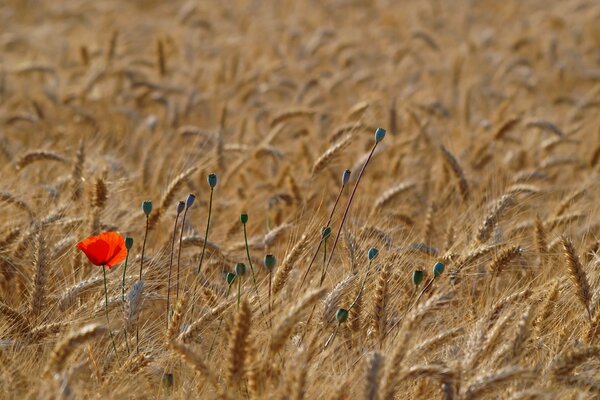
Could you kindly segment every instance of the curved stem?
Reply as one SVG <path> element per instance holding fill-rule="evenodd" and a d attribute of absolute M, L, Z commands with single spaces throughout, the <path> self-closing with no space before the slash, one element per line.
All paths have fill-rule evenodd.
<path fill-rule="evenodd" d="M 169 326 L 169 318 L 170 300 L 171 284 L 172 266 L 174 251 L 175 240 L 176 236 L 176 232 L 179 215 L 179 213 L 177 213 L 173 230 L 172 241 L 169 264 L 168 280 L 167 291 L 166 317 L 166 325 L 167 331 Z"/>
<path fill-rule="evenodd" d="M 260 312 L 264 315 L 261 302 L 257 284 L 255 277 L 255 275 L 253 266 L 249 251 L 247 236 L 246 224 L 244 222 L 243 227 L 244 239 L 247 257 L 251 271 L 253 282 L 254 287 L 257 295 L 259 306 Z"/>
<path fill-rule="evenodd" d="M 214 190 L 211 186 L 209 201 L 209 205 L 207 223 L 205 233 L 204 241 L 203 245 L 200 259 L 199 264 L 197 270 L 197 275 L 199 275 L 202 266 L 205 253 L 206 245 L 207 239 L 208 241 L 208 236 L 210 224 L 212 210 L 213 194 L 213 190 Z"/>
<path fill-rule="evenodd" d="M 142 248 L 141 259 L 139 275 L 139 280 L 142 280 L 143 269 L 144 261 L 145 248 L 146 244 L 149 227 L 149 219 L 147 215 L 146 218 L 146 225 L 143 243 Z"/>
<path fill-rule="evenodd" d="M 220 330 L 223 320 L 223 316 L 219 317 L 219 322 L 217 330 L 214 334 L 212 339 L 207 358 L 207 360 L 209 360 L 216 340 L 217 335 L 219 334 Z M 225 299 L 227 299 L 230 293 L 231 285 L 232 284 L 230 284 L 227 289 Z"/>
<path fill-rule="evenodd" d="M 105 300 L 105 313 L 107 321 L 107 325 L 112 344 L 112 346 L 116 356 L 118 357 L 116 346 L 112 332 L 110 328 L 110 323 L 108 307 L 108 293 L 107 284 L 106 269 L 104 265 L 101 267 L 103 271 L 104 284 Z"/>
<path fill-rule="evenodd" d="M 186 207 L 186 208 L 183 215 L 182 221 L 182 225 L 179 240 L 179 245 L 177 261 L 177 269 L 176 290 L 176 300 L 178 300 L 179 296 L 180 269 L 181 247 L 183 234 L 185 226 L 185 222 L 187 214 L 189 208 Z"/>
<path fill-rule="evenodd" d="M 126 275 L 127 267 L 128 263 L 129 251 L 128 251 L 126 256 L 125 261 L 123 272 L 122 281 L 122 301 L 125 302 L 125 295 Z"/>
<path fill-rule="evenodd" d="M 339 227 L 334 241 L 326 267 L 327 268 L 331 262 L 336 247 L 343 227 L 349 211 L 351 205 L 359 184 L 361 179 L 368 164 L 379 142 L 375 142 L 369 154 L 367 159 L 363 165 L 356 182 L 347 204 Z"/>
<path fill-rule="evenodd" d="M 316 250 L 303 277 L 300 285 L 298 290 L 301 290 L 317 256 L 323 242 L 323 238 L 321 238 L 318 245 Z M 330 224 L 342 194 L 346 184 L 343 183 L 337 196 L 331 211 L 327 222 L 325 226 L 328 227 Z"/>
<path fill-rule="evenodd" d="M 371 261 L 369 261 L 366 273 L 361 284 L 359 291 L 356 297 L 348 309 L 348 312 L 353 308 L 358 301 L 363 291 L 369 274 L 371 267 Z"/>

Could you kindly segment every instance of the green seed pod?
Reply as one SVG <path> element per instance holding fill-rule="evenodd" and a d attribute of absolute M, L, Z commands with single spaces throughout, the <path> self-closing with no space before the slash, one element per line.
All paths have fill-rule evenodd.
<path fill-rule="evenodd" d="M 443 272 L 445 268 L 445 266 L 444 264 L 440 262 L 436 262 L 434 266 L 433 267 L 433 273 L 434 277 L 436 277 L 440 276 Z"/>
<path fill-rule="evenodd" d="M 331 234 L 332 230 L 331 227 L 327 226 L 328 227 L 323 227 L 321 231 L 321 235 L 323 240 L 328 239 Z"/>
<path fill-rule="evenodd" d="M 231 272 L 227 272 L 226 277 L 226 281 L 228 285 L 231 285 L 234 281 L 236 277 L 236 275 L 235 274 Z"/>
<path fill-rule="evenodd" d="M 417 286 L 423 281 L 424 277 L 424 271 L 420 270 L 415 270 L 412 277 L 413 283 L 416 287 Z"/>
<path fill-rule="evenodd" d="M 125 245 L 128 251 L 132 248 L 134 241 L 132 237 L 126 237 L 125 240 Z"/>
<path fill-rule="evenodd" d="M 152 201 L 144 201 L 142 205 L 142 208 L 145 215 L 147 216 L 151 213 L 152 209 Z"/>
<path fill-rule="evenodd" d="M 246 267 L 244 263 L 237 263 L 235 267 L 235 271 L 236 275 L 241 276 L 243 276 L 246 272 Z"/>
<path fill-rule="evenodd" d="M 276 260 L 275 256 L 271 254 L 267 254 L 264 259 L 264 263 L 265 267 L 271 271 L 273 270 L 276 264 Z"/>
<path fill-rule="evenodd" d="M 216 186 L 218 182 L 218 178 L 216 174 L 212 173 L 208 175 L 207 180 L 210 187 L 212 188 L 216 187 Z"/>
<path fill-rule="evenodd" d="M 345 309 L 341 308 L 339 308 L 336 313 L 336 319 L 339 325 L 340 324 L 345 323 L 347 320 L 349 315 L 349 311 Z"/>
<path fill-rule="evenodd" d="M 179 201 L 176 209 L 177 215 L 181 214 L 184 211 L 185 207 L 185 202 L 181 201 Z"/>
<path fill-rule="evenodd" d="M 246 213 L 242 213 L 240 216 L 240 220 L 242 224 L 246 224 L 248 221 L 248 214 Z"/>
<path fill-rule="evenodd" d="M 381 128 L 377 128 L 375 132 L 375 138 L 376 142 L 378 142 L 382 141 L 385 136 L 386 132 L 385 129 Z"/>
<path fill-rule="evenodd" d="M 371 261 L 377 257 L 379 253 L 378 249 L 373 247 L 368 249 L 368 257 L 369 261 Z"/>

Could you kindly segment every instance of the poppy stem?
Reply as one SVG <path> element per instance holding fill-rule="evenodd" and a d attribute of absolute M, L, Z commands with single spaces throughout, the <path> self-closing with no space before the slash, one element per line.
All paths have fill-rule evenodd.
<path fill-rule="evenodd" d="M 242 276 L 239 276 L 238 287 L 237 305 L 238 311 L 239 309 L 241 294 L 241 290 Z"/>
<path fill-rule="evenodd" d="M 104 265 L 102 265 L 103 275 L 104 280 L 105 302 L 105 312 L 107 321 L 107 325 L 112 344 L 112 346 L 116 356 L 118 357 L 116 346 L 112 332 L 110 328 L 110 323 L 108 307 L 108 293 L 107 284 L 106 269 Z"/>
<path fill-rule="evenodd" d="M 179 296 L 180 268 L 180 262 L 182 246 L 181 247 L 182 242 L 183 234 L 184 231 L 186 218 L 189 207 L 186 207 L 183 214 L 182 223 L 179 240 L 179 245 L 177 261 L 177 268 L 176 289 L 176 301 L 178 301 Z"/>
<path fill-rule="evenodd" d="M 213 194 L 213 189 L 211 186 L 209 201 L 208 215 L 207 222 L 202 250 L 200 259 L 199 264 L 197 270 L 197 275 L 199 275 L 202 266 L 206 248 L 206 243 L 207 243 L 210 224 L 212 210 Z"/>
<path fill-rule="evenodd" d="M 142 248 L 141 259 L 139 275 L 139 279 L 141 282 L 142 278 L 144 261 L 145 248 L 146 244 L 149 227 L 149 219 L 147 215 L 146 218 L 146 225 L 143 243 Z"/>
<path fill-rule="evenodd" d="M 168 331 L 169 325 L 169 319 L 170 301 L 171 283 L 172 267 L 175 243 L 177 226 L 179 215 L 179 213 L 177 213 L 173 230 L 171 251 L 170 254 L 169 269 L 168 278 L 167 293 L 166 316 L 166 328 Z"/>
<path fill-rule="evenodd" d="M 247 234 L 246 223 L 243 223 L 243 228 L 245 247 L 248 261 L 250 266 L 253 282 L 253 283 L 257 296 L 260 310 L 264 317 L 264 311 L 262 310 L 262 306 L 259 293 L 254 271 L 253 264 L 250 255 L 249 251 L 249 247 L 247 238 Z"/>
<path fill-rule="evenodd" d="M 326 270 L 331 262 L 336 247 L 343 227 L 359 184 L 366 168 L 374 153 L 379 141 L 376 141 L 371 150 L 365 162 L 362 167 L 358 176 L 355 184 L 348 201 L 339 227 L 332 247 L 330 253 L 325 269 Z"/>
<path fill-rule="evenodd" d="M 129 249 L 127 252 L 127 257 L 126 255 L 125 262 L 123 271 L 122 282 L 122 301 L 125 302 L 125 292 L 126 278 L 127 264 L 128 266 Z"/>
<path fill-rule="evenodd" d="M 205 253 L 209 230 L 212 211 L 213 193 L 214 190 L 211 186 L 209 201 L 209 205 L 207 222 L 204 239 L 203 246 L 199 263 L 197 269 L 196 274 L 196 278 L 194 281 L 194 288 L 192 296 L 192 307 L 191 312 L 192 318 L 194 313 L 196 301 L 196 294 L 198 281 L 200 277 L 199 275 L 201 270 Z"/>
<path fill-rule="evenodd" d="M 221 325 L 223 321 L 223 316 L 219 317 L 219 322 L 217 330 L 214 334 L 211 343 L 207 359 L 210 359 L 212 352 L 216 339 L 216 338 L 220 331 Z M 229 284 L 226 293 L 225 299 L 228 299 L 230 292 L 231 286 L 233 285 Z"/>
<path fill-rule="evenodd" d="M 301 290 L 310 271 L 315 261 L 324 239 L 322 237 L 313 256 L 305 273 L 303 277 L 300 285 L 299 290 Z M 324 226 L 329 227 L 336 209 L 344 189 L 346 185 L 344 181 L 343 181 L 331 211 L 327 222 Z"/>
<path fill-rule="evenodd" d="M 149 227 L 149 212 L 146 216 L 146 225 L 143 243 L 142 248 L 141 259 L 139 276 L 139 280 L 142 281 L 143 268 L 144 260 L 145 249 Z M 139 354 L 139 324 L 136 324 L 136 353 Z"/>
<path fill-rule="evenodd" d="M 367 279 L 371 269 L 371 265 L 372 265 L 371 261 L 369 259 L 368 267 L 360 287 L 358 293 L 356 297 L 348 309 L 348 312 L 355 306 L 363 292 Z"/>

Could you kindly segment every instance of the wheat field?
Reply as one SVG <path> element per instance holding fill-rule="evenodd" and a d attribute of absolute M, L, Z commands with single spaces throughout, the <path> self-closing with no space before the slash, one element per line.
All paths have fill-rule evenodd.
<path fill-rule="evenodd" d="M 153 399 L 600 399 L 600 152 L 600 2 L 593 0 L 541 1 L 494 0 L 175 1 L 4 0 L 0 2 L 0 393 L 2 399 Z M 109 270 L 92 264 L 75 244 L 104 230 L 134 239 L 126 261 Z"/>

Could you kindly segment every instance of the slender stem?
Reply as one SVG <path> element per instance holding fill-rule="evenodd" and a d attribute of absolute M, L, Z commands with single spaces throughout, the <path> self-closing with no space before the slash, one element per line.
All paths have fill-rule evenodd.
<path fill-rule="evenodd" d="M 147 215 L 146 218 L 146 226 L 143 243 L 142 248 L 141 259 L 139 275 L 139 279 L 141 282 L 142 278 L 144 261 L 145 248 L 146 244 L 149 227 L 149 219 Z"/>
<path fill-rule="evenodd" d="M 127 264 L 128 266 L 129 249 L 126 256 L 123 272 L 122 281 L 122 301 L 125 302 L 125 292 L 126 278 Z"/>
<path fill-rule="evenodd" d="M 209 201 L 209 205 L 207 223 L 206 227 L 204 240 L 200 259 L 199 264 L 197 270 L 197 275 L 199 275 L 201 270 L 205 253 L 206 245 L 208 238 L 212 209 L 213 195 L 213 189 L 211 186 Z"/>
<path fill-rule="evenodd" d="M 242 278 L 243 277 L 239 276 L 238 285 L 238 290 L 237 303 L 237 307 L 239 311 L 240 300 L 241 296 L 241 288 Z"/>
<path fill-rule="evenodd" d="M 130 352 L 130 346 L 129 346 L 127 330 L 126 328 L 123 329 L 124 335 L 124 337 L 128 354 L 129 356 Z"/>
<path fill-rule="evenodd" d="M 171 283 L 172 267 L 174 251 L 175 242 L 177 225 L 179 216 L 179 213 L 177 213 L 173 230 L 172 241 L 169 264 L 168 282 L 167 289 L 167 293 L 166 316 L 166 328 L 168 331 L 169 323 L 170 298 L 171 288 Z"/>
<path fill-rule="evenodd" d="M 348 312 L 353 308 L 358 301 L 363 291 L 369 274 L 371 269 L 371 261 L 369 261 L 366 273 L 361 284 L 359 291 L 356 297 L 353 302 L 348 309 Z"/>
<path fill-rule="evenodd" d="M 192 307 L 191 312 L 192 318 L 194 313 L 196 301 L 196 295 L 198 282 L 205 253 L 206 245 L 208 238 L 211 216 L 212 212 L 213 192 L 213 188 L 211 187 L 210 195 L 209 200 L 209 206 L 207 222 L 203 246 L 200 260 L 197 269 L 196 274 L 196 278 L 194 281 L 194 287 L 192 295 Z"/>
<path fill-rule="evenodd" d="M 181 230 L 179 240 L 179 245 L 177 261 L 177 269 L 176 290 L 176 299 L 177 301 L 179 297 L 179 293 L 180 271 L 180 262 L 182 246 L 181 246 L 183 234 L 185 226 L 185 222 L 187 214 L 189 208 L 186 207 L 186 208 L 183 215 L 182 222 Z"/>
<path fill-rule="evenodd" d="M 342 324 L 338 323 L 334 331 L 330 337 L 327 340 L 325 344 L 324 348 L 327 348 L 333 341 L 337 335 L 339 329 L 341 325 Z"/>
<path fill-rule="evenodd" d="M 352 203 L 354 197 L 361 179 L 368 164 L 379 142 L 376 141 L 371 150 L 360 172 L 347 204 L 339 227 L 334 241 L 326 267 L 327 268 L 331 262 L 343 227 Z"/>
<path fill-rule="evenodd" d="M 249 247 L 247 237 L 246 223 L 243 223 L 243 227 L 244 239 L 247 257 L 251 271 L 253 282 L 254 287 L 257 295 L 259 305 L 259 309 L 260 309 L 262 314 L 264 315 L 261 302 L 257 284 L 255 277 L 254 269 L 253 266 L 249 251 Z"/>
<path fill-rule="evenodd" d="M 116 346 L 112 332 L 110 328 L 110 323 L 108 307 L 108 293 L 107 284 L 106 269 L 104 265 L 101 267 L 103 271 L 104 284 L 105 300 L 105 312 L 107 321 L 107 325 L 112 344 L 112 346 L 116 356 L 118 357 Z"/>
<path fill-rule="evenodd" d="M 269 314 L 273 313 L 272 312 L 271 294 L 272 290 L 272 272 L 273 271 L 269 270 L 269 287 L 268 300 L 268 304 Z"/>
<path fill-rule="evenodd" d="M 207 360 L 209 360 L 212 353 L 213 347 L 215 343 L 217 335 L 219 334 L 222 322 L 223 322 L 223 316 L 219 317 L 219 322 L 217 330 L 214 334 L 211 343 L 208 355 Z M 225 298 L 227 301 L 228 295 L 229 297 L 231 286 L 233 285 L 229 284 L 227 289 Z"/>
<path fill-rule="evenodd" d="M 149 227 L 149 217 L 150 216 L 146 215 L 146 225 L 143 243 L 142 248 L 141 259 L 139 277 L 140 282 L 142 279 L 143 271 L 144 259 L 145 249 Z M 136 353 L 139 353 L 139 324 L 136 324 Z"/>
<path fill-rule="evenodd" d="M 299 290 L 301 290 L 310 271 L 317 256 L 321 246 L 323 242 L 323 238 L 321 238 L 318 245 L 316 250 L 303 277 L 300 285 Z M 327 222 L 325 226 L 328 227 L 332 220 L 333 216 L 345 187 L 343 182 L 339 191 L 331 211 Z"/>
<path fill-rule="evenodd" d="M 326 267 L 327 251 L 327 239 L 325 239 L 324 242 L 323 261 L 322 272 L 321 271 L 320 285 L 322 285 L 326 271 Z"/>

